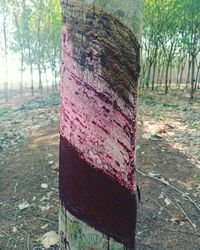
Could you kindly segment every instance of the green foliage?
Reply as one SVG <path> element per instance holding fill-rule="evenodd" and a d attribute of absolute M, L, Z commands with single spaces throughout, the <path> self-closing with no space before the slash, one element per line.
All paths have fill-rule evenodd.
<path fill-rule="evenodd" d="M 32 1 L 28 0 L 19 0 L 15 1 L 11 0 L 10 1 L 6 1 L 6 5 L 9 10 L 9 14 L 8 17 L 12 25 L 11 34 L 11 38 L 9 35 L 10 45 L 10 50 L 20 56 L 21 63 L 20 70 L 22 73 L 26 69 L 30 69 L 31 73 L 36 70 L 40 70 L 40 74 L 45 73 L 44 70 L 50 69 L 52 71 L 52 75 L 54 75 L 55 80 L 58 75 L 60 66 L 60 51 L 61 29 L 61 12 L 60 8 L 59 1 L 55 0 L 36 0 Z"/>
<path fill-rule="evenodd" d="M 182 80 L 180 76 L 180 70 L 188 68 L 188 64 L 191 59 L 197 64 L 199 63 L 200 43 L 200 0 L 145 0 L 144 22 L 143 37 L 142 65 L 144 69 L 141 81 L 141 87 L 144 88 L 145 86 L 146 79 L 149 79 L 148 83 L 152 85 L 152 89 L 154 89 L 154 81 L 156 84 L 155 73 L 153 74 L 153 68 L 161 71 L 163 69 L 163 75 L 162 79 L 156 79 L 158 80 L 157 84 L 165 83 L 165 94 L 168 90 L 168 84 L 170 80 L 169 73 L 170 69 L 177 69 L 177 80 Z M 194 81 L 195 75 L 194 77 L 195 70 L 191 68 L 190 77 L 190 81 Z"/>
<path fill-rule="evenodd" d="M 7 114 L 7 113 L 9 109 L 7 108 L 3 108 L 5 107 L 1 108 L 0 109 L 0 117 L 2 117 Z"/>
<path fill-rule="evenodd" d="M 193 122 L 191 125 L 191 128 L 194 129 L 198 129 L 199 127 L 197 122 Z"/>
<path fill-rule="evenodd" d="M 199 186 L 200 184 L 200 174 L 198 174 L 194 177 L 196 177 L 196 181 Z"/>

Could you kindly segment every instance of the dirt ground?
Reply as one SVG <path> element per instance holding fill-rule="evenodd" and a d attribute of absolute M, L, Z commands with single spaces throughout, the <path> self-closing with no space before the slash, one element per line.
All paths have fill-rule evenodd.
<path fill-rule="evenodd" d="M 152 95 L 145 93 L 141 93 L 138 105 L 137 168 L 137 183 L 140 187 L 141 201 L 138 206 L 137 239 L 137 250 L 168 250 L 193 250 L 200 249 L 200 123 L 200 99 L 191 102 L 186 98 L 172 96 Z M 47 232 L 58 230 L 58 154 L 59 132 L 59 99 L 57 95 L 45 97 L 27 98 L 23 101 L 17 100 L 8 104 L 0 103 L 0 241 L 0 250 L 14 249 L 21 250 L 28 249 L 35 250 L 44 249 L 41 243 L 42 236 Z M 58 248 L 54 246 L 52 250 Z"/>

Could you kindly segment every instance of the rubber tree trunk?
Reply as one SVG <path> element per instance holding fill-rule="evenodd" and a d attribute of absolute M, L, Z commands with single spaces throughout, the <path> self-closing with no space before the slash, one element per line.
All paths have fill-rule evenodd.
<path fill-rule="evenodd" d="M 61 241 L 59 249 L 82 250 L 135 249 L 136 204 L 135 165 L 136 106 L 137 90 L 137 84 L 140 68 L 139 56 L 140 44 L 140 33 L 142 20 L 143 4 L 142 0 L 111 0 L 107 1 L 99 0 L 82 0 L 78 1 L 62 0 L 62 32 L 61 103 L 60 142 L 60 174 L 59 179 L 61 203 L 59 229 Z"/>

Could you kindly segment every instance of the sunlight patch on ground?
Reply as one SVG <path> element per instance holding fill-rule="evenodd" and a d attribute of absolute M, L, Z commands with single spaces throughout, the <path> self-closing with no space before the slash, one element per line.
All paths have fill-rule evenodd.
<path fill-rule="evenodd" d="M 32 143 L 30 144 L 30 148 L 38 148 L 36 147 L 46 145 L 49 146 L 58 145 L 59 143 L 59 135 L 58 131 L 54 131 L 54 133 L 52 133 L 52 131 L 47 132 L 49 133 L 43 134 L 39 134 L 41 135 L 36 134 L 35 133 L 33 137 L 32 138 Z"/>

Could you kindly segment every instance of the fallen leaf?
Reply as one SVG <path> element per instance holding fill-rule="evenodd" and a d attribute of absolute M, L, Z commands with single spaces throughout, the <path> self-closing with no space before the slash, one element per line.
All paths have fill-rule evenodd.
<path fill-rule="evenodd" d="M 43 229 L 43 230 L 47 228 L 49 225 L 48 223 L 46 224 L 42 226 L 41 225 L 41 229 Z"/>
<path fill-rule="evenodd" d="M 53 246 L 57 245 L 59 241 L 59 237 L 57 233 L 54 231 L 49 231 L 51 232 L 47 232 L 46 235 L 45 233 L 41 240 L 42 244 L 46 250 L 47 249 L 48 249 Z"/>
<path fill-rule="evenodd" d="M 41 186 L 43 189 L 47 189 L 48 188 L 48 184 L 44 183 L 42 183 Z"/>
<path fill-rule="evenodd" d="M 14 234 L 15 233 L 17 232 L 17 228 L 15 227 L 14 226 L 12 230 Z"/>
<path fill-rule="evenodd" d="M 171 201 L 168 197 L 164 199 L 164 201 L 167 206 L 171 205 L 172 202 Z"/>
<path fill-rule="evenodd" d="M 25 202 L 22 203 L 18 205 L 18 208 L 21 210 L 27 209 L 30 205 L 29 203 L 25 201 Z"/>
<path fill-rule="evenodd" d="M 174 223 L 177 222 L 186 221 L 186 218 L 184 214 L 182 213 L 177 213 L 175 214 L 174 214 L 172 218 L 171 217 L 171 221 Z"/>
<path fill-rule="evenodd" d="M 162 191 L 159 196 L 159 199 L 164 199 L 165 195 L 164 191 L 163 193 Z"/>

